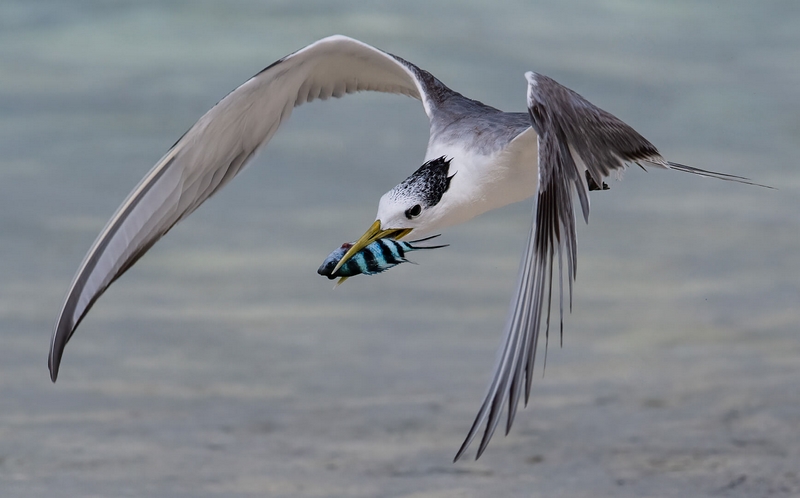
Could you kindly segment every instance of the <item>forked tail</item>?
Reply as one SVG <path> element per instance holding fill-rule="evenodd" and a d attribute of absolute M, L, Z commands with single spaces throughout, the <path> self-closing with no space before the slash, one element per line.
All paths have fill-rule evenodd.
<path fill-rule="evenodd" d="M 749 178 L 733 175 L 705 170 L 673 162 L 667 162 L 668 167 L 675 170 L 695 174 L 700 176 L 735 182 L 762 187 L 772 189 L 776 189 L 773 187 L 753 182 Z"/>
<path fill-rule="evenodd" d="M 406 244 L 413 250 L 426 249 L 433 249 L 446 247 L 450 246 L 447 244 L 432 246 L 418 246 L 412 245 L 417 243 L 427 241 L 441 236 L 441 234 L 438 234 L 424 238 L 406 242 Z"/>

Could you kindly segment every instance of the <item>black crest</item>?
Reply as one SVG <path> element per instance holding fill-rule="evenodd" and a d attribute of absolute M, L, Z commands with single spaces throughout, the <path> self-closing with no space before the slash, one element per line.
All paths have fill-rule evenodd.
<path fill-rule="evenodd" d="M 443 156 L 427 162 L 394 189 L 399 195 L 417 198 L 421 198 L 428 208 L 439 203 L 443 195 L 449 188 L 451 180 L 454 175 L 448 176 L 450 161 Z"/>

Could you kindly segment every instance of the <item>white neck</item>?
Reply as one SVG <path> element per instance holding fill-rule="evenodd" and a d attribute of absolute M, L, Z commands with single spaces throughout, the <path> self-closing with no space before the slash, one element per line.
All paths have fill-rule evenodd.
<path fill-rule="evenodd" d="M 435 230 L 465 222 L 480 214 L 530 197 L 536 192 L 538 177 L 538 157 L 537 138 L 535 132 L 528 130 L 516 138 L 500 152 L 488 155 L 479 154 L 472 150 L 466 150 L 457 144 L 445 144 L 431 143 L 426 154 L 426 161 L 444 156 L 448 159 L 452 158 L 448 175 L 453 177 L 450 187 L 436 207 L 437 217 L 429 222 L 425 228 L 426 232 Z"/>

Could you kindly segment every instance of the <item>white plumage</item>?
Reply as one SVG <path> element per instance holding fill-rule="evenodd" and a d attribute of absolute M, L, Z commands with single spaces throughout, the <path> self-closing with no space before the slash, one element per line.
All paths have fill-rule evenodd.
<path fill-rule="evenodd" d="M 80 322 L 103 292 L 174 225 L 235 177 L 268 141 L 299 104 L 361 91 L 373 91 L 402 94 L 420 100 L 430 121 L 430 138 L 423 168 L 380 199 L 376 221 L 340 262 L 379 237 L 401 237 L 411 232 L 430 232 L 471 219 L 479 214 L 537 194 L 534 223 L 523 260 L 496 371 L 485 400 L 468 435 L 455 459 L 459 458 L 485 422 L 485 429 L 478 456 L 483 452 L 500 418 L 501 410 L 507 399 L 509 429 L 524 387 L 526 402 L 541 323 L 548 325 L 554 262 L 560 283 L 565 274 L 571 288 L 576 269 L 575 219 L 572 195 L 577 192 L 584 216 L 588 222 L 590 184 L 602 185 L 602 178 L 632 161 L 746 183 L 746 179 L 702 170 L 665 161 L 653 145 L 624 123 L 547 77 L 528 72 L 528 112 L 506 113 L 456 93 L 427 72 L 398 57 L 344 36 L 333 36 L 314 43 L 270 65 L 226 96 L 183 135 L 126 198 L 88 251 L 71 284 L 53 333 L 49 361 L 51 377 L 55 383 L 64 348 Z M 563 290 L 559 297 L 563 314 Z"/>

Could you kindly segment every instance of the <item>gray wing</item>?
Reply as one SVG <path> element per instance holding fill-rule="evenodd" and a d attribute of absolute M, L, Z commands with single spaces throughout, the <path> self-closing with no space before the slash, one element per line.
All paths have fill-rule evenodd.
<path fill-rule="evenodd" d="M 556 134 L 549 131 L 538 134 L 538 149 L 539 187 L 533 215 L 534 219 L 520 266 L 515 294 L 508 314 L 503 342 L 499 353 L 494 375 L 480 410 L 464 442 L 456 455 L 455 461 L 462 456 L 485 422 L 486 426 L 476 457 L 479 458 L 487 446 L 499 422 L 504 402 L 508 399 L 507 434 L 510 429 L 519 403 L 524 380 L 526 405 L 529 397 L 535 356 L 544 312 L 546 311 L 546 336 L 549 332 L 554 260 L 558 255 L 558 282 L 563 282 L 563 253 L 566 252 L 566 268 L 571 308 L 572 282 L 577 272 L 577 242 L 575 230 L 575 219 L 571 189 L 582 191 L 588 205 L 588 188 L 576 165 L 568 153 L 566 142 L 560 142 Z M 563 324 L 564 292 L 560 286 L 560 307 Z"/>
<path fill-rule="evenodd" d="M 296 106 L 317 99 L 325 99 L 359 91 L 375 91 L 408 95 L 421 101 L 430 119 L 437 103 L 449 90 L 430 74 L 399 58 L 353 39 L 337 35 L 316 42 L 272 64 L 237 88 L 199 119 L 153 168 L 128 196 L 104 228 L 85 257 L 71 284 L 53 333 L 48 361 L 52 382 L 56 380 L 64 347 L 87 312 L 108 286 L 127 270 L 161 237 L 240 172 L 257 151 L 267 143 Z"/>
<path fill-rule="evenodd" d="M 533 127 L 545 126 L 548 122 L 559 141 L 568 143 L 568 151 L 578 166 L 582 175 L 588 172 L 597 185 L 601 185 L 602 179 L 610 175 L 612 171 L 624 169 L 630 163 L 638 164 L 642 169 L 646 165 L 692 173 L 702 176 L 752 185 L 763 186 L 743 177 L 710 171 L 666 161 L 654 145 L 630 126 L 615 116 L 596 106 L 577 93 L 544 75 L 529 72 L 525 74 L 528 81 L 528 105 Z M 579 193 L 584 217 L 588 223 L 589 206 L 587 197 Z"/>
<path fill-rule="evenodd" d="M 559 288 L 560 331 L 563 337 L 564 292 L 563 283 L 565 275 L 568 282 L 570 309 L 572 305 L 572 286 L 577 270 L 577 242 L 573 192 L 577 193 L 585 221 L 589 220 L 588 173 L 598 184 L 613 171 L 625 168 L 629 163 L 646 164 L 727 180 L 756 185 L 745 178 L 703 170 L 665 161 L 656 148 L 630 126 L 548 77 L 529 72 L 525 74 L 528 81 L 528 104 L 531 127 L 538 134 L 538 192 L 534 207 L 534 219 L 520 267 L 515 296 L 512 301 L 493 378 L 478 414 L 464 442 L 456 455 L 455 461 L 461 457 L 485 422 L 485 428 L 476 458 L 483 453 L 499 422 L 504 402 L 508 403 L 506 434 L 510 429 L 525 385 L 525 405 L 529 400 L 535 356 L 541 328 L 544 321 L 546 340 L 549 335 L 553 274 L 557 267 Z"/>

